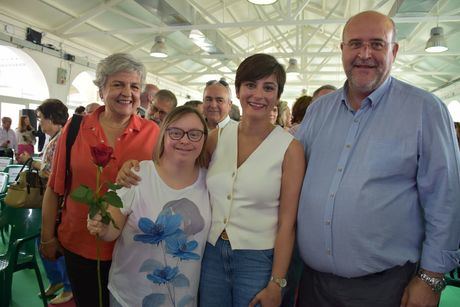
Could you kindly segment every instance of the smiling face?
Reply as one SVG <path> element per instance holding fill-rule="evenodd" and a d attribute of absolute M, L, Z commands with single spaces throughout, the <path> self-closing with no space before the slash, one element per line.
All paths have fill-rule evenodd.
<path fill-rule="evenodd" d="M 364 12 L 353 17 L 347 24 L 343 33 L 343 42 L 341 45 L 343 66 L 347 77 L 350 90 L 358 95 L 366 97 L 383 83 L 389 75 L 398 50 L 398 44 L 393 42 L 393 24 L 389 18 L 376 12 Z M 371 42 L 381 42 L 385 47 L 381 50 L 376 50 L 371 46 Z M 361 48 L 352 48 L 352 42 L 362 42 Z"/>
<path fill-rule="evenodd" d="M 171 159 L 176 163 L 188 163 L 195 164 L 202 151 L 205 140 L 205 129 L 207 129 L 199 117 L 193 113 L 188 113 L 168 125 L 164 134 L 164 150 L 161 159 Z M 181 133 L 185 132 L 181 138 L 179 138 Z M 198 136 L 202 134 L 200 139 Z M 191 137 L 194 141 L 190 140 Z"/>
<path fill-rule="evenodd" d="M 109 113 L 112 116 L 119 118 L 125 118 L 130 116 L 135 113 L 140 103 L 141 78 L 137 72 L 129 71 L 121 71 L 108 76 L 104 87 L 100 90 L 100 94 L 105 104 L 105 112 Z"/>
<path fill-rule="evenodd" d="M 218 123 L 225 119 L 229 113 L 231 108 L 231 102 L 228 90 L 225 86 L 219 83 L 215 83 L 206 87 L 204 91 L 203 98 L 203 106 L 204 114 L 207 120 L 210 127 L 211 128 L 215 127 Z"/>
<path fill-rule="evenodd" d="M 255 81 L 243 81 L 237 92 L 237 97 L 239 98 L 243 112 L 243 119 L 256 118 L 264 118 L 269 121 L 269 115 L 278 102 L 278 86 L 276 76 L 273 74 Z"/>

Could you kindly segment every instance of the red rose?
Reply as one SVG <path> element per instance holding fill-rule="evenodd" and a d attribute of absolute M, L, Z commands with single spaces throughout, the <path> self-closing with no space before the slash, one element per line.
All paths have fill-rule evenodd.
<path fill-rule="evenodd" d="M 104 167 L 109 163 L 112 158 L 113 148 L 105 145 L 106 144 L 99 143 L 98 145 L 90 147 L 93 161 L 97 166 Z"/>

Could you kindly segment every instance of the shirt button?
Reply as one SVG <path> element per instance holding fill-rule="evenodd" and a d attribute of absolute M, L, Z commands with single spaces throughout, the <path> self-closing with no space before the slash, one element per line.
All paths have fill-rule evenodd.
<path fill-rule="evenodd" d="M 235 177 L 236 173 L 234 171 L 232 174 L 232 177 Z"/>
<path fill-rule="evenodd" d="M 325 223 L 326 225 L 330 225 L 331 223 L 330 219 L 329 221 L 328 219 Z"/>
<path fill-rule="evenodd" d="M 132 132 L 134 130 L 130 128 L 129 131 Z"/>
<path fill-rule="evenodd" d="M 117 138 L 118 141 L 121 141 L 121 138 Z"/>
<path fill-rule="evenodd" d="M 104 141 L 105 140 L 101 139 L 101 143 L 104 143 Z"/>
<path fill-rule="evenodd" d="M 223 220 L 224 224 L 227 224 L 228 221 L 227 218 L 224 218 L 224 222 Z"/>
<path fill-rule="evenodd" d="M 335 194 L 333 193 L 331 193 L 330 196 L 330 198 L 334 198 Z"/>
<path fill-rule="evenodd" d="M 356 123 L 360 121 L 358 119 L 354 119 L 355 124 Z"/>
<path fill-rule="evenodd" d="M 348 144 L 347 143 L 346 148 L 351 148 L 351 146 L 352 145 Z"/>
<path fill-rule="evenodd" d="M 326 250 L 326 254 L 330 256 L 331 255 L 331 251 L 332 250 L 328 249 Z"/>
<path fill-rule="evenodd" d="M 338 168 L 338 172 L 342 172 L 343 169 L 342 168 Z"/>
<path fill-rule="evenodd" d="M 227 199 L 230 200 L 231 199 L 231 195 L 229 195 L 231 194 L 227 195 Z"/>

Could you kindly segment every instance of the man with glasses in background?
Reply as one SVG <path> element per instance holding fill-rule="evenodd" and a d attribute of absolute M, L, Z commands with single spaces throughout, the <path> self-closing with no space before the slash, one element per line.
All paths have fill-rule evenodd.
<path fill-rule="evenodd" d="M 170 90 L 162 89 L 157 92 L 154 96 L 151 104 L 149 110 L 149 119 L 155 121 L 159 126 L 164 119 L 177 105 L 177 99 L 175 95 Z"/>
<path fill-rule="evenodd" d="M 460 230 L 460 156 L 453 123 L 446 106 L 434 95 L 391 77 L 390 72 L 398 50 L 395 25 L 391 19 L 377 12 L 367 11 L 358 14 L 349 19 L 343 30 L 342 60 L 347 79 L 343 88 L 321 98 L 309 107 L 296 136 L 304 146 L 308 165 L 303 184 L 298 213 L 298 240 L 300 253 L 305 265 L 299 288 L 299 306 L 353 306 L 437 306 L 445 283 L 443 275 L 457 266 L 460 258 L 459 246 Z"/>
<path fill-rule="evenodd" d="M 207 82 L 203 93 L 204 115 L 206 119 L 208 126 L 209 130 L 212 130 L 216 128 L 222 128 L 226 126 L 229 122 L 235 122 L 229 118 L 229 114 L 231 107 L 232 103 L 231 98 L 231 91 L 229 86 L 226 81 L 221 79 L 222 80 L 212 80 Z"/>

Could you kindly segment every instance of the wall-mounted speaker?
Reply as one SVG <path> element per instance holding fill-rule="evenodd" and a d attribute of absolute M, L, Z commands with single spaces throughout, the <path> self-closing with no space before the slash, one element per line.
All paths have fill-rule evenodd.
<path fill-rule="evenodd" d="M 27 28 L 26 36 L 26 40 L 34 43 L 37 44 L 41 45 L 42 33 L 34 30 L 31 28 Z"/>

